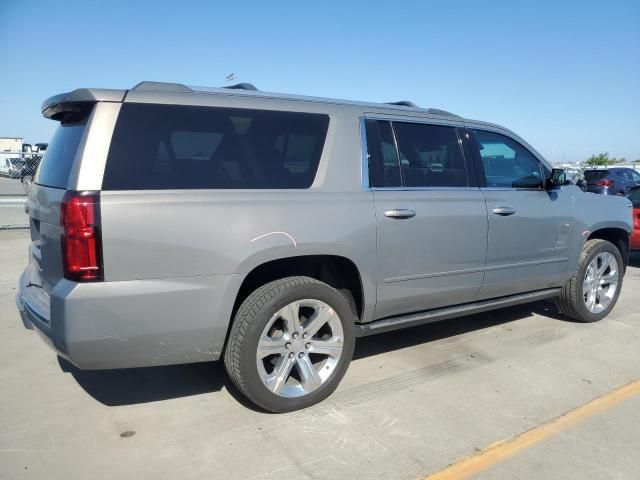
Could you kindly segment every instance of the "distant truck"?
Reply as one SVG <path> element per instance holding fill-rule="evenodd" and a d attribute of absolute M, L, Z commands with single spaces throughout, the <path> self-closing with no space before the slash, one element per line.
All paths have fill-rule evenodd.
<path fill-rule="evenodd" d="M 0 137 L 0 176 L 7 176 L 11 178 L 19 178 L 23 163 L 21 152 L 23 147 L 23 139 L 20 137 Z"/>
<path fill-rule="evenodd" d="M 37 143 L 33 145 L 29 144 L 23 144 L 22 149 L 23 164 L 19 176 L 21 182 L 26 193 L 30 192 L 35 174 L 42 158 L 43 157 L 48 145 L 47 143 Z"/>

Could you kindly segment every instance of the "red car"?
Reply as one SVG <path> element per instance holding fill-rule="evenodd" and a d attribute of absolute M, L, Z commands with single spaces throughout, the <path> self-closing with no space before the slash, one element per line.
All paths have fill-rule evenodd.
<path fill-rule="evenodd" d="M 632 188 L 627 197 L 633 202 L 633 207 L 634 229 L 631 236 L 630 246 L 631 250 L 640 250 L 640 186 L 635 186 L 637 187 Z"/>

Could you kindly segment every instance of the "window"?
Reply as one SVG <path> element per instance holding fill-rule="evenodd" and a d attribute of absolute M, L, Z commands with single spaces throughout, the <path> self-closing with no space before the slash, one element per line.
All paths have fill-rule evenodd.
<path fill-rule="evenodd" d="M 124 104 L 119 115 L 108 156 L 103 183 L 103 190 L 176 189 L 274 189 L 309 188 L 313 182 L 324 145 L 329 119 L 328 115 L 275 111 L 169 105 Z"/>
<path fill-rule="evenodd" d="M 366 124 L 367 147 L 368 152 L 370 187 L 401 187 L 400 168 L 392 132 L 390 122 L 386 121 L 366 120 Z"/>
<path fill-rule="evenodd" d="M 56 132 L 41 162 L 36 174 L 35 181 L 41 185 L 57 188 L 67 188 L 70 174 L 79 145 L 85 130 L 86 123 L 86 119 L 77 123 L 61 123 Z M 27 165 L 31 165 L 34 171 L 37 165 L 36 160 L 32 158 L 27 161 Z M 34 174 L 31 170 L 30 174 Z"/>
<path fill-rule="evenodd" d="M 541 165 L 537 158 L 517 142 L 503 135 L 491 132 L 474 130 L 488 187 L 531 188 L 540 188 L 543 183 Z"/>
<path fill-rule="evenodd" d="M 464 187 L 469 185 L 465 163 L 460 140 L 454 127 L 410 123 L 394 122 L 393 125 L 397 140 L 404 185 L 408 187 Z"/>
<path fill-rule="evenodd" d="M 616 171 L 616 174 L 620 177 L 626 180 L 631 181 L 640 181 L 640 174 L 639 174 L 635 171 L 631 169 L 621 169 Z"/>
<path fill-rule="evenodd" d="M 594 181 L 607 178 L 609 174 L 609 170 L 588 170 L 584 172 L 584 176 L 585 180 L 590 181 Z"/>

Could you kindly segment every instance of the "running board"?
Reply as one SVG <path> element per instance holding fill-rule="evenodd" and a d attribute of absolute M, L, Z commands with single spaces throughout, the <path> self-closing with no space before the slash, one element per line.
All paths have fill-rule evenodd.
<path fill-rule="evenodd" d="M 453 307 L 449 307 L 401 316 L 378 320 L 365 324 L 360 324 L 356 325 L 356 336 L 360 337 L 367 336 L 399 329 L 421 325 L 427 323 L 468 315 L 540 300 L 558 296 L 561 292 L 562 288 L 554 288 L 533 292 L 495 299 L 476 302 Z"/>

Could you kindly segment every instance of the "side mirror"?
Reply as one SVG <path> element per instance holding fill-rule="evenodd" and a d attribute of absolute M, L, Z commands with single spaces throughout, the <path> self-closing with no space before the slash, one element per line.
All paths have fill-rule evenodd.
<path fill-rule="evenodd" d="M 566 172 L 564 169 L 554 168 L 551 173 L 551 176 L 547 180 L 546 184 L 547 188 L 561 186 L 569 184 L 571 182 L 567 178 Z"/>

